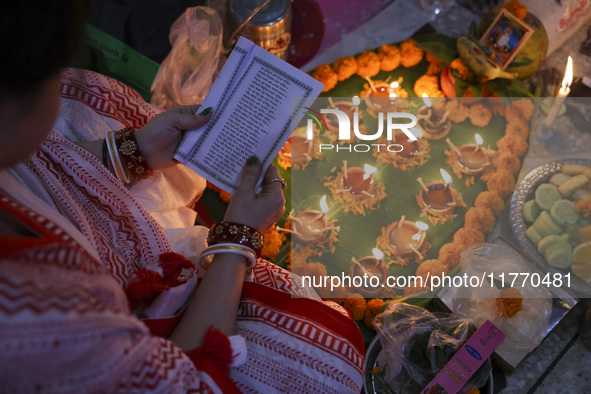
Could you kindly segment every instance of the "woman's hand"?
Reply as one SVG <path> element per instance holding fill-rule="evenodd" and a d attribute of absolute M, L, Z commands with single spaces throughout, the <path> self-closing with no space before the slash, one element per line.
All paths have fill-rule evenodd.
<path fill-rule="evenodd" d="M 193 130 L 201 127 L 207 123 L 211 116 L 211 108 L 206 109 L 199 114 L 195 115 L 195 113 L 199 108 L 198 104 L 189 106 L 181 106 L 173 107 L 166 111 L 157 115 L 152 119 L 143 127 L 135 132 L 136 139 L 142 153 L 150 166 L 154 169 L 161 169 L 169 167 L 173 164 L 172 158 L 180 142 L 183 132 L 187 130 Z"/>
<path fill-rule="evenodd" d="M 240 223 L 254 228 L 263 233 L 267 231 L 285 212 L 285 200 L 281 183 L 268 181 L 274 178 L 279 178 L 278 170 L 272 165 L 266 171 L 262 184 L 262 191 L 258 194 L 255 193 L 255 187 L 261 171 L 261 167 L 258 159 L 254 156 L 247 160 L 243 173 L 241 182 L 236 192 L 232 197 L 225 214 L 224 221 Z"/>

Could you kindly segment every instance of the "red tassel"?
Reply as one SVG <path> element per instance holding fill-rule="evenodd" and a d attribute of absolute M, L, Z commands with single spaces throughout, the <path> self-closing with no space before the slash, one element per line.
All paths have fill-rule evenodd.
<path fill-rule="evenodd" d="M 216 363 L 220 368 L 222 372 L 227 373 L 234 357 L 232 353 L 231 343 L 228 337 L 219 330 L 211 326 L 210 326 L 204 337 L 202 348 L 197 348 L 191 351 L 186 352 L 189 357 L 193 360 L 200 357 L 207 357 Z"/>
<path fill-rule="evenodd" d="M 162 277 L 159 273 L 149 270 L 141 270 L 135 272 L 135 274 L 125 290 L 127 295 L 131 310 L 134 310 L 142 304 L 151 302 L 159 293 L 169 288 L 168 286 L 162 283 Z"/>
<path fill-rule="evenodd" d="M 173 252 L 167 252 L 169 253 L 164 253 L 159 256 L 160 261 L 159 265 L 163 271 L 164 283 L 169 286 L 173 287 L 181 284 L 185 281 L 179 281 L 179 277 L 183 269 L 194 269 L 195 267 L 192 261 L 181 255 Z"/>

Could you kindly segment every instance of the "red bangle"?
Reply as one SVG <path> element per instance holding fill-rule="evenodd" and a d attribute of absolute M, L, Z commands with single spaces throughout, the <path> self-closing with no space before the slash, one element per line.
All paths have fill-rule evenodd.
<path fill-rule="evenodd" d="M 123 165 L 134 178 L 145 179 L 152 175 L 154 171 L 148 164 L 145 158 L 139 148 L 134 132 L 131 129 L 127 128 L 115 132 L 114 139 Z"/>
<path fill-rule="evenodd" d="M 208 245 L 211 246 L 221 243 L 233 243 L 246 246 L 254 250 L 257 259 L 260 258 L 264 243 L 263 236 L 259 231 L 246 225 L 230 222 L 220 222 L 213 225 L 209 232 L 208 239 Z"/>

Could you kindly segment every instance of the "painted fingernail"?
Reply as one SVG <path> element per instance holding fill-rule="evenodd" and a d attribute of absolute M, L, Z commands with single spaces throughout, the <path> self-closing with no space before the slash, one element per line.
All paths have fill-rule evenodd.
<path fill-rule="evenodd" d="M 257 164 L 258 160 L 257 156 L 253 155 L 247 159 L 246 163 L 248 166 L 252 166 Z"/>
<path fill-rule="evenodd" d="M 199 115 L 203 116 L 207 116 L 212 111 L 212 107 L 207 107 L 209 108 L 204 109 Z"/>

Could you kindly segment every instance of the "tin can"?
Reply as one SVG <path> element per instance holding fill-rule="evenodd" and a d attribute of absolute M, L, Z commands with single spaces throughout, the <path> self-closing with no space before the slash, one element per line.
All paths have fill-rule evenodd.
<path fill-rule="evenodd" d="M 290 0 L 270 0 L 270 2 L 256 13 L 243 27 L 238 34 L 245 37 L 266 50 L 285 60 L 287 59 L 289 45 L 291 41 L 291 32 L 292 12 Z M 255 10 L 265 3 L 265 0 L 230 0 L 229 5 L 230 22 L 233 30 L 239 28 L 242 23 L 252 15 Z"/>

